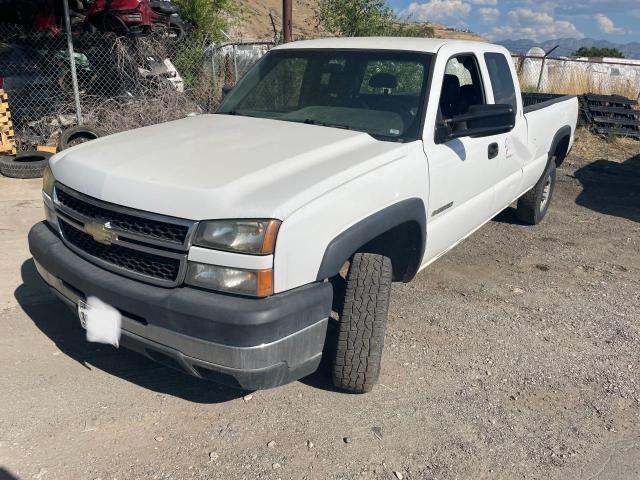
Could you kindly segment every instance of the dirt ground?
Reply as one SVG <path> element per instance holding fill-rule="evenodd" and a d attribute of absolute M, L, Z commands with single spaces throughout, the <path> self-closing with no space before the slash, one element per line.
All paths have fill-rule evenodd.
<path fill-rule="evenodd" d="M 26 246 L 27 228 L 42 217 L 39 181 L 0 180 L 0 479 L 299 479 L 559 479 L 640 479 L 640 142 L 603 142 L 582 134 L 572 154 L 559 171 L 556 194 L 548 217 L 537 227 L 521 226 L 510 208 L 407 285 L 394 285 L 381 381 L 369 396 L 343 394 L 331 389 L 326 368 L 300 382 L 243 397 L 241 393 L 187 377 L 127 351 L 86 343 L 76 318 L 48 293 L 36 274 Z"/>

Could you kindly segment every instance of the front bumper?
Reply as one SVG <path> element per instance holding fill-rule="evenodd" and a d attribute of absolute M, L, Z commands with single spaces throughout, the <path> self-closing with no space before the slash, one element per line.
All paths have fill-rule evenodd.
<path fill-rule="evenodd" d="M 34 225 L 29 233 L 29 246 L 39 273 L 55 294 L 75 311 L 78 300 L 95 296 L 118 309 L 122 315 L 122 332 L 121 345 L 141 353 L 152 359 L 184 371 L 189 374 L 248 390 L 274 387 L 303 377 L 316 370 L 321 358 L 332 300 L 332 289 L 329 283 L 316 283 L 262 299 L 247 298 L 183 287 L 169 289 L 151 285 L 124 277 L 103 269 L 80 257 L 66 247 L 58 236 L 45 222 Z"/>

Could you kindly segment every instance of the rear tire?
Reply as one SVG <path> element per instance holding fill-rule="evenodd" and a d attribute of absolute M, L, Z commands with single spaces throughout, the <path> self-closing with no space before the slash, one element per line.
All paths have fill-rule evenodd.
<path fill-rule="evenodd" d="M 336 387 L 355 393 L 365 393 L 371 391 L 378 379 L 380 371 L 392 281 L 392 264 L 390 258 L 381 255 L 360 253 L 354 256 L 347 275 L 344 302 L 340 313 L 338 339 L 333 365 L 333 382 Z"/>
<path fill-rule="evenodd" d="M 556 174 L 556 168 L 555 159 L 552 158 L 540 179 L 532 189 L 526 193 L 518 200 L 517 207 L 517 218 L 521 221 L 527 224 L 534 225 L 540 223 L 545 216 L 551 203 L 555 188 Z"/>

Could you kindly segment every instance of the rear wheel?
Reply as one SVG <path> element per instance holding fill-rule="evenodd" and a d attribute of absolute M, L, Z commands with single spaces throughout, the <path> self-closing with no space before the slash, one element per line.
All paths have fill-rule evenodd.
<path fill-rule="evenodd" d="M 333 382 L 339 388 L 356 393 L 370 392 L 379 377 L 390 296 L 392 277 L 392 264 L 390 258 L 381 255 L 360 253 L 354 256 L 347 273 L 344 299 L 340 313 L 338 339 L 333 365 Z"/>
<path fill-rule="evenodd" d="M 556 168 L 555 159 L 552 159 L 538 182 L 530 191 L 526 193 L 518 200 L 517 209 L 517 216 L 519 220 L 525 223 L 533 225 L 538 224 L 545 216 L 552 200 L 553 194 L 555 189 L 556 173 Z"/>

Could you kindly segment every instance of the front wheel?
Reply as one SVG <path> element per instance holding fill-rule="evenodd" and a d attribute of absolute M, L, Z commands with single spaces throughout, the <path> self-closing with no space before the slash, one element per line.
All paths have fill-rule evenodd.
<path fill-rule="evenodd" d="M 538 224 L 545 216 L 550 205 L 555 188 L 556 174 L 556 168 L 555 159 L 551 159 L 545 171 L 535 186 L 518 200 L 517 209 L 517 216 L 519 220 L 525 223 L 533 225 Z"/>
<path fill-rule="evenodd" d="M 382 255 L 359 253 L 353 256 L 346 278 L 346 289 L 340 315 L 337 347 L 333 363 L 333 381 L 335 386 L 354 393 L 365 393 L 371 391 L 379 376 L 385 335 L 392 280 L 392 264 L 389 258 Z"/>

